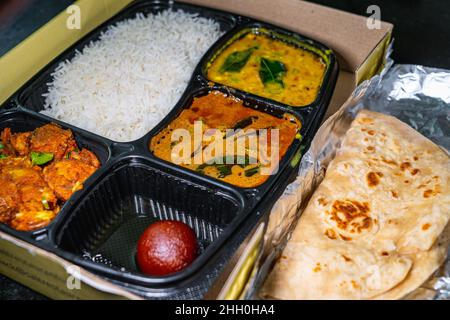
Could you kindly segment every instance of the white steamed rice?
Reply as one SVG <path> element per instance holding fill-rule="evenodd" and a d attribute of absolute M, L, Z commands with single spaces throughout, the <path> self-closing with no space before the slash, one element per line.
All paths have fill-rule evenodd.
<path fill-rule="evenodd" d="M 170 111 L 181 96 L 191 77 L 195 67 L 204 53 L 221 35 L 219 24 L 211 20 L 181 11 L 172 11 L 168 10 L 157 14 L 146 16 L 139 14 L 133 19 L 126 20 L 108 28 L 101 36 L 99 40 L 89 44 L 70 61 L 61 62 L 53 74 L 53 80 L 49 85 L 49 91 L 45 94 L 46 104 L 42 113 L 116 141 L 130 141 L 140 138 L 151 129 Z"/>

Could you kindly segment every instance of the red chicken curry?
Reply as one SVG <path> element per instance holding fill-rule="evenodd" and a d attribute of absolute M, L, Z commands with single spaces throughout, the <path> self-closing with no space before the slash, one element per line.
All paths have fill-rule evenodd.
<path fill-rule="evenodd" d="M 97 157 L 90 151 L 86 149 L 79 150 L 71 130 L 65 130 L 54 124 L 47 124 L 30 132 L 12 133 L 9 127 L 0 132 L 0 223 L 7 224 L 18 231 L 32 231 L 46 226 L 55 218 L 64 202 L 68 200 L 73 193 L 83 188 L 83 182 L 99 168 L 100 163 Z"/>

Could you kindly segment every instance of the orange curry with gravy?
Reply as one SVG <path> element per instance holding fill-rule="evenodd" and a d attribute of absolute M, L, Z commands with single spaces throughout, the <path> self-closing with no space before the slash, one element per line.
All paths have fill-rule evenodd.
<path fill-rule="evenodd" d="M 246 188 L 258 186 L 266 181 L 271 174 L 262 174 L 262 168 L 267 168 L 274 164 L 264 159 L 264 155 L 270 155 L 274 146 L 278 149 L 280 162 L 295 138 L 300 138 L 299 131 L 302 125 L 297 118 L 290 114 L 284 114 L 281 118 L 244 106 L 242 101 L 234 97 L 226 95 L 218 91 L 214 91 L 204 96 L 195 98 L 189 108 L 183 110 L 180 115 L 154 137 L 152 139 L 149 146 L 152 153 L 156 156 L 167 161 L 176 163 L 173 158 L 180 155 L 181 144 L 186 143 L 190 146 L 188 155 L 184 154 L 186 161 L 178 164 L 184 167 L 237 186 Z M 257 138 L 260 134 L 260 129 L 265 129 L 264 133 L 268 139 L 264 143 L 266 153 L 254 153 L 247 138 L 252 135 Z M 223 149 L 216 153 L 212 146 L 216 138 L 211 138 L 208 129 L 213 129 L 214 135 L 223 139 L 219 141 Z M 194 138 L 195 123 L 201 121 L 201 131 L 202 137 L 209 137 L 196 142 Z M 190 141 L 183 141 L 184 137 L 174 137 L 175 129 L 186 129 L 189 133 Z M 239 153 L 237 149 L 238 140 L 244 138 L 245 146 L 245 153 Z M 278 143 L 272 143 L 273 129 L 278 129 Z M 199 163 L 194 160 L 209 149 L 210 151 Z M 226 141 L 233 141 L 234 153 L 230 152 Z M 226 129 L 233 129 L 236 134 L 231 134 Z M 259 143 L 258 148 L 262 148 Z"/>

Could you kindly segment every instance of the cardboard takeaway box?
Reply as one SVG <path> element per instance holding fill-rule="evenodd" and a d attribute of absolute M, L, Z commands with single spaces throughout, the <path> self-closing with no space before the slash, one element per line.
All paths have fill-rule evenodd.
<path fill-rule="evenodd" d="M 367 26 L 367 18 L 298 0 L 184 0 L 183 2 L 215 8 L 240 14 L 262 20 L 297 32 L 326 44 L 336 52 L 340 66 L 339 77 L 329 110 L 328 115 L 336 111 L 349 96 L 357 84 L 377 73 L 383 65 L 383 57 L 390 41 L 393 25 L 381 21 L 379 28 L 371 29 Z M 0 232 L 0 273 L 21 283 L 51 298 L 58 299 L 110 299 L 115 298 L 138 299 L 141 298 L 85 270 L 73 266 L 68 262 L 59 257 L 6 234 Z M 65 10 L 0 59 L 0 105 L 37 72 L 65 49 L 128 5 L 132 0 L 80 0 L 73 3 L 81 9 L 81 29 L 69 30 L 65 25 L 70 14 Z M 238 298 L 247 277 L 246 271 L 251 270 L 254 254 L 247 255 L 259 239 L 249 237 L 241 246 L 217 280 L 209 297 Z M 238 273 L 238 282 L 227 282 L 231 275 L 235 278 Z M 226 288 L 233 288 L 232 292 L 222 292 L 226 282 Z"/>

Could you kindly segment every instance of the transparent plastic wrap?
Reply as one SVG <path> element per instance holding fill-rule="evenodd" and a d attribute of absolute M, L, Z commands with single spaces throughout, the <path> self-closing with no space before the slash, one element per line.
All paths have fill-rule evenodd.
<path fill-rule="evenodd" d="M 246 298 L 259 299 L 258 293 L 278 257 L 285 246 L 301 214 L 305 208 L 311 195 L 323 179 L 327 166 L 334 157 L 352 121 L 362 108 L 394 116 L 406 123 L 434 142 L 449 154 L 450 146 L 450 71 L 413 65 L 392 65 L 392 60 L 387 59 L 387 63 L 382 73 L 361 84 L 337 113 L 325 121 L 314 138 L 309 149 L 302 158 L 297 179 L 287 187 L 283 195 L 275 205 L 270 215 L 262 246 L 261 254 L 257 262 L 252 276 L 246 287 Z M 450 299 L 450 251 L 445 262 L 423 285 L 406 296 L 405 299 Z"/>

